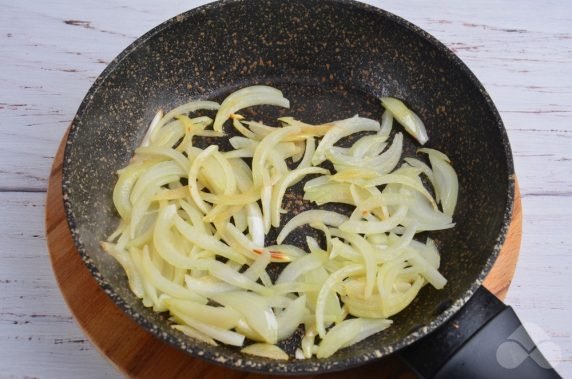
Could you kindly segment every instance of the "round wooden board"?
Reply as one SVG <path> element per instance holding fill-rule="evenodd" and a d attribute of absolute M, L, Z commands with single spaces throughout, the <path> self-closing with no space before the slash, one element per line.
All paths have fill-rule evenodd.
<path fill-rule="evenodd" d="M 65 217 L 61 188 L 63 152 L 67 135 L 63 139 L 54 161 L 49 181 L 46 204 L 46 230 L 48 246 L 52 264 L 59 287 L 73 315 L 90 340 L 115 366 L 124 375 L 134 378 L 220 378 L 228 379 L 245 378 L 261 378 L 265 376 L 223 368 L 192 357 L 185 353 L 159 340 L 144 330 L 113 303 L 95 281 L 81 259 L 74 245 Z M 513 218 L 505 244 L 492 270 L 483 284 L 500 299 L 504 299 L 514 274 L 520 247 L 522 231 L 522 219 L 520 194 L 517 185 Z M 329 378 L 364 377 L 389 378 L 414 378 L 415 376 L 402 361 L 395 357 L 388 357 L 372 364 L 348 371 L 318 376 L 322 379 Z"/>

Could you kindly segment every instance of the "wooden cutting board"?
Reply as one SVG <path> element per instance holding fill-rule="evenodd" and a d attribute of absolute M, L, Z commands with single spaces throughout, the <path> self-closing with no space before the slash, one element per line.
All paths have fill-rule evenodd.
<path fill-rule="evenodd" d="M 63 154 L 67 133 L 61 143 L 54 161 L 49 181 L 46 204 L 46 229 L 49 252 L 54 272 L 61 291 L 74 317 L 89 339 L 115 366 L 124 375 L 134 378 L 213 378 L 235 379 L 242 378 L 264 378 L 264 375 L 246 373 L 217 366 L 195 358 L 159 340 L 144 330 L 112 302 L 95 281 L 81 259 L 75 247 L 67 224 L 63 206 L 61 186 Z M 492 270 L 483 284 L 500 299 L 504 299 L 514 274 L 520 248 L 522 232 L 522 219 L 520 194 L 517 185 L 513 218 L 505 244 Z M 395 357 L 388 357 L 369 365 L 343 372 L 324 375 L 319 375 L 320 379 L 356 377 L 397 378 L 414 378 L 415 376 L 402 361 Z M 319 376 L 307 376 L 311 378 Z"/>

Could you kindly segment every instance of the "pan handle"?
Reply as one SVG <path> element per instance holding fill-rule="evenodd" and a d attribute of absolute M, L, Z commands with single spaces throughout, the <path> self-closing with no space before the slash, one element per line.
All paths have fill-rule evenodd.
<path fill-rule="evenodd" d="M 504 304 L 485 288 L 481 286 L 467 303 L 443 325 L 432 333 L 414 344 L 400 351 L 400 355 L 414 370 L 421 378 L 504 378 L 508 379 L 541 378 L 561 378 L 551 366 L 534 343 L 511 307 Z"/>

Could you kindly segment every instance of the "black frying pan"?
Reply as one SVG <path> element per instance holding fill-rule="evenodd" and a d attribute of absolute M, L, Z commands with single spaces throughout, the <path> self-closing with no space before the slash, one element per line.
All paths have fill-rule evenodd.
<path fill-rule="evenodd" d="M 253 0 L 219 2 L 189 11 L 160 25 L 133 43 L 106 68 L 87 94 L 74 119 L 65 152 L 63 190 L 68 223 L 81 256 L 100 285 L 123 310 L 154 335 L 196 356 L 225 366 L 259 372 L 297 374 L 335 371 L 357 366 L 398 351 L 423 375 L 465 375 L 491 376 L 556 375 L 553 370 L 540 368 L 537 359 L 527 359 L 515 369 L 504 369 L 500 345 L 521 325 L 513 312 L 480 286 L 502 246 L 511 216 L 514 192 L 514 173 L 509 143 L 501 120 L 488 94 L 467 67 L 449 50 L 425 32 L 389 12 L 351 1 L 304 1 Z M 110 201 L 116 170 L 126 165 L 142 138 L 147 124 L 159 108 L 168 109 L 194 98 L 221 100 L 237 88 L 255 84 L 268 84 L 279 88 L 291 102 L 291 112 L 263 107 L 255 109 L 262 118 L 287 114 L 306 121 L 317 123 L 359 115 L 380 119 L 382 109 L 377 98 L 388 95 L 404 99 L 426 123 L 430 139 L 428 145 L 446 153 L 452 160 L 460 180 L 460 197 L 455 216 L 456 228 L 432 234 L 439 244 L 442 255 L 441 271 L 450 282 L 440 292 L 427 285 L 411 305 L 394 317 L 393 327 L 327 359 L 293 360 L 281 362 L 241 354 L 237 349 L 224 346 L 212 347 L 184 336 L 170 328 L 165 316 L 145 308 L 128 289 L 126 277 L 118 264 L 100 249 L 98 243 L 113 230 L 119 220 Z M 405 146 L 405 155 L 414 155 L 417 146 L 409 139 Z M 282 346 L 291 353 L 296 336 Z M 453 317 L 459 328 L 443 325 Z M 300 229 L 294 239 L 312 231 Z"/>

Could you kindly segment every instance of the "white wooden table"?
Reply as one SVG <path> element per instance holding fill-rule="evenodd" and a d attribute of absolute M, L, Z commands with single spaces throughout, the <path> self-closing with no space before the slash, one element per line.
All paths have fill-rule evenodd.
<path fill-rule="evenodd" d="M 43 222 L 45 193 L 50 166 L 60 140 L 88 88 L 112 58 L 139 36 L 162 21 L 205 2 L 174 0 L 88 0 L 80 2 L 69 0 L 33 1 L 0 0 L 0 378 L 114 378 L 120 375 L 86 339 L 73 320 L 59 292 L 52 273 L 45 243 Z M 368 1 L 404 17 L 433 34 L 457 53 L 482 81 L 502 114 L 511 141 L 523 198 L 524 234 L 519 264 L 507 300 L 516 310 L 523 321 L 532 325 L 537 339 L 541 348 L 563 376 L 572 377 L 572 124 L 572 2 L 565 0 L 531 0 L 409 1 Z"/>

